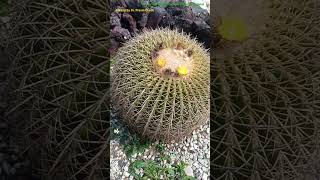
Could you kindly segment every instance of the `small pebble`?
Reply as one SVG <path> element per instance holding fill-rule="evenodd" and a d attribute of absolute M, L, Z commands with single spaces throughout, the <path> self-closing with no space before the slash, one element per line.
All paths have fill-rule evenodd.
<path fill-rule="evenodd" d="M 202 180 L 208 180 L 208 175 L 204 173 L 202 177 Z"/>
<path fill-rule="evenodd" d="M 192 166 L 187 165 L 189 166 L 186 166 L 184 170 L 187 176 L 192 176 L 193 177 L 194 176 L 193 171 L 191 167 Z"/>

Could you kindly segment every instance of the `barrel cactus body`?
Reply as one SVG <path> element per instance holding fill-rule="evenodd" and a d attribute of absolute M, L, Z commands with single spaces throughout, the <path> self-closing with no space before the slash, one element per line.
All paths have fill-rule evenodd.
<path fill-rule="evenodd" d="M 16 105 L 9 109 L 7 115 L 18 114 L 23 115 L 13 127 L 19 128 L 21 145 L 33 160 L 33 167 L 42 179 L 103 179 L 108 173 L 107 165 L 108 153 L 108 126 L 109 108 L 108 104 L 109 72 L 108 50 L 109 38 L 108 18 L 109 6 L 108 1 L 103 0 L 91 1 L 85 0 L 73 1 L 67 0 L 55 1 L 21 1 L 16 4 L 10 27 L 10 34 L 7 43 L 7 48 L 12 61 L 12 69 L 9 81 L 15 89 L 12 92 L 14 97 L 18 97 Z"/>
<path fill-rule="evenodd" d="M 306 179 L 305 172 L 310 173 L 310 178 L 317 174 L 316 165 L 310 165 L 313 155 L 319 153 L 319 130 L 320 60 L 319 48 L 320 42 L 320 10 L 319 2 L 314 0 L 264 1 L 242 1 L 232 0 L 229 7 L 223 1 L 217 2 L 214 7 L 221 12 L 220 17 L 215 18 L 221 22 L 215 21 L 216 41 L 212 58 L 211 70 L 213 76 L 211 82 L 211 115 L 212 119 L 211 128 L 212 132 L 211 137 L 212 158 L 211 165 L 213 172 L 212 176 L 217 179 L 229 180 L 234 179 L 257 180 L 282 179 L 286 180 L 295 179 Z M 230 24 L 234 23 L 239 34 L 228 34 Z M 264 3 L 257 6 L 257 2 Z"/>
<path fill-rule="evenodd" d="M 207 52 L 197 41 L 182 33 L 176 31 L 165 29 L 149 30 L 134 38 L 128 42 L 120 49 L 115 57 L 116 62 L 112 71 L 112 103 L 124 122 L 134 131 L 146 138 L 151 139 L 156 139 L 168 142 L 172 140 L 179 140 L 188 135 L 194 130 L 208 120 L 209 116 L 209 57 Z"/>

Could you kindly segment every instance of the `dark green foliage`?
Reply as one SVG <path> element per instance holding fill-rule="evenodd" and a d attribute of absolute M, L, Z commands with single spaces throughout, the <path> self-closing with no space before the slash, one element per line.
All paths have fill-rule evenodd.
<path fill-rule="evenodd" d="M 172 180 L 178 179 L 187 180 L 195 180 L 195 178 L 190 176 L 185 175 L 185 168 L 187 164 L 185 162 L 181 161 L 180 161 L 176 163 L 175 162 L 173 166 L 169 166 L 167 165 L 171 163 L 171 157 L 168 155 L 164 154 L 162 149 L 158 148 L 164 145 L 158 144 L 157 143 L 156 148 L 160 154 L 160 159 L 158 160 L 136 160 L 130 163 L 129 170 L 129 172 L 135 179 L 140 180 L 144 180 L 149 178 L 154 179 L 160 179 L 161 177 L 165 179 Z M 140 173 L 141 169 L 143 173 Z"/>
<path fill-rule="evenodd" d="M 163 144 L 157 144 L 156 147 L 157 151 L 162 152 L 163 152 L 165 147 L 164 146 Z"/>
<path fill-rule="evenodd" d="M 149 141 L 144 141 L 144 142 L 138 138 L 137 137 L 135 134 L 131 139 L 132 140 L 128 142 L 124 145 L 124 149 L 127 156 L 130 157 L 134 154 L 139 153 L 143 153 L 145 150 L 146 149 L 151 146 L 151 142 Z"/>

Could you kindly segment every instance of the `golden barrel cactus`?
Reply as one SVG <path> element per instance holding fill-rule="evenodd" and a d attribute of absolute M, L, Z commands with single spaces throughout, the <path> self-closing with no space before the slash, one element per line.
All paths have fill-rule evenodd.
<path fill-rule="evenodd" d="M 114 107 L 128 127 L 139 134 L 143 137 L 154 140 L 157 139 L 166 142 L 173 140 L 179 140 L 189 134 L 209 119 L 209 56 L 207 51 L 195 40 L 184 34 L 177 31 L 166 29 L 157 29 L 144 32 L 126 43 L 118 52 L 114 59 L 116 62 L 112 70 L 111 76 L 112 86 L 112 102 Z"/>

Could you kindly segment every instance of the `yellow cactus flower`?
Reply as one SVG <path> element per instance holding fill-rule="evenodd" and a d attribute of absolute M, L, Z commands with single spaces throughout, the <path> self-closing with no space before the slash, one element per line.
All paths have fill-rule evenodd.
<path fill-rule="evenodd" d="M 158 57 L 156 61 L 157 65 L 161 67 L 164 67 L 166 64 L 166 59 L 162 57 Z"/>
<path fill-rule="evenodd" d="M 220 26 L 218 27 L 218 31 L 219 33 L 224 39 L 232 41 L 242 41 L 248 38 L 249 34 L 246 24 L 241 18 L 233 17 L 222 17 L 222 22 Z"/>
<path fill-rule="evenodd" d="M 187 67 L 183 66 L 179 66 L 177 70 L 179 75 L 187 75 L 188 74 L 188 70 Z"/>

